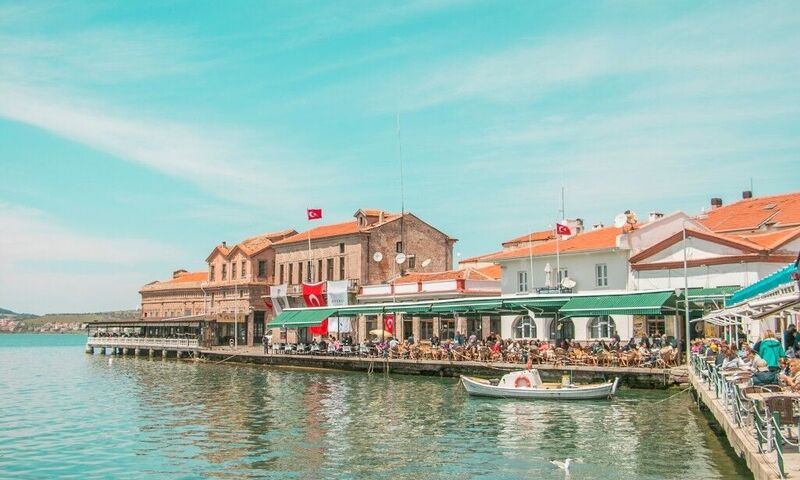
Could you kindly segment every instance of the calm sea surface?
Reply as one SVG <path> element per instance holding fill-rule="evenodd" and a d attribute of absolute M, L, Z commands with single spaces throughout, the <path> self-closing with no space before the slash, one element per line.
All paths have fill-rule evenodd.
<path fill-rule="evenodd" d="M 731 456 L 686 394 L 655 404 L 669 395 L 663 392 L 625 390 L 613 401 L 561 403 L 468 398 L 455 379 L 425 378 L 209 364 L 147 358 L 90 356 L 83 353 L 84 337 L 69 335 L 0 335 L 0 478 L 367 478 L 390 479 L 541 478 L 564 479 L 564 475 L 550 460 L 581 459 L 570 468 L 572 479 L 749 478 L 749 471 Z"/>

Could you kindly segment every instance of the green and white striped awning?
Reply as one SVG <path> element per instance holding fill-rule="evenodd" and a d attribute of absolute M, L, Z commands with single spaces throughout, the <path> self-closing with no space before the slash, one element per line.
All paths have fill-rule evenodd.
<path fill-rule="evenodd" d="M 334 315 L 337 310 L 332 308 L 309 308 L 305 309 L 289 309 L 285 310 L 266 325 L 269 328 L 298 328 L 319 325 L 324 319 Z"/>
<path fill-rule="evenodd" d="M 665 291 L 663 292 L 650 292 L 616 295 L 572 297 L 559 311 L 560 315 L 574 317 L 592 317 L 606 315 L 656 315 L 675 312 L 674 292 Z"/>

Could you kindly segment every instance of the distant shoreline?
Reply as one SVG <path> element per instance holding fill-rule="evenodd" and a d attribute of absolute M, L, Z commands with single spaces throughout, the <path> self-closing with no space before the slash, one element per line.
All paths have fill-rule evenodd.
<path fill-rule="evenodd" d="M 0 335 L 11 335 L 24 334 L 47 335 L 86 335 L 86 331 L 82 330 L 76 331 L 54 332 L 29 331 L 18 331 L 14 332 L 0 331 Z"/>

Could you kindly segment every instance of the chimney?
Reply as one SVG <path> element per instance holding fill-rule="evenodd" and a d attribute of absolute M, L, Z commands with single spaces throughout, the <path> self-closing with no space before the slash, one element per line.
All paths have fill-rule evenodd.
<path fill-rule="evenodd" d="M 384 211 L 381 210 L 379 214 L 379 216 L 378 223 L 380 224 L 384 223 L 385 220 Z"/>
<path fill-rule="evenodd" d="M 748 190 L 746 190 L 742 192 L 742 199 L 748 199 L 752 198 L 752 191 Z"/>
<path fill-rule="evenodd" d="M 711 198 L 710 205 L 711 203 L 711 210 L 716 209 L 722 206 L 722 199 L 717 197 L 713 197 L 715 198 Z"/>
<path fill-rule="evenodd" d="M 595 223 L 597 224 L 593 224 L 592 229 L 595 230 L 599 229 L 604 228 L 604 224 L 602 223 Z"/>
<path fill-rule="evenodd" d="M 224 247 L 228 246 L 226 244 L 226 241 L 222 241 L 222 246 Z"/>
<path fill-rule="evenodd" d="M 655 221 L 664 217 L 664 214 L 660 212 L 652 211 L 654 212 L 649 212 L 649 222 L 651 222 Z"/>
<path fill-rule="evenodd" d="M 582 233 L 584 230 L 584 226 L 583 219 L 579 218 L 578 217 L 575 221 L 576 229 L 576 234 Z"/>

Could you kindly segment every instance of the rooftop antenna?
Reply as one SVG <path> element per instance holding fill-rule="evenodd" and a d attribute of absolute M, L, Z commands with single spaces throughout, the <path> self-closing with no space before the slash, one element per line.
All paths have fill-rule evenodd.
<path fill-rule="evenodd" d="M 750 180 L 750 190 L 752 196 L 753 194 L 753 178 L 751 175 Z"/>
<path fill-rule="evenodd" d="M 401 205 L 400 230 L 400 238 L 401 236 L 400 245 L 401 247 L 399 253 L 403 255 L 405 251 L 404 232 L 404 175 L 402 151 L 400 115 L 398 111 L 396 118 L 397 144 L 397 152 L 400 169 L 400 183 Z M 397 263 L 400 264 L 400 275 L 404 273 L 401 261 Z"/>

